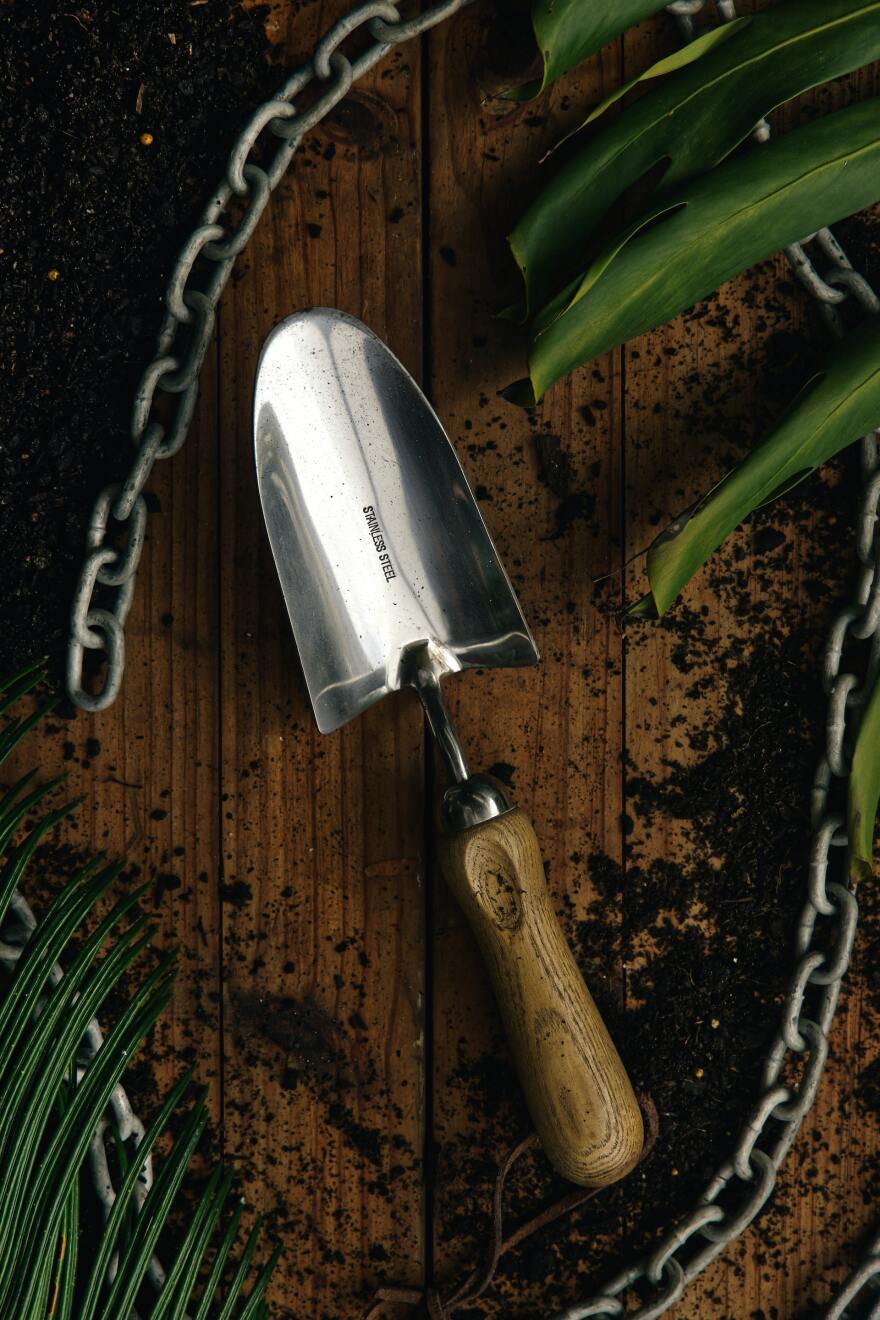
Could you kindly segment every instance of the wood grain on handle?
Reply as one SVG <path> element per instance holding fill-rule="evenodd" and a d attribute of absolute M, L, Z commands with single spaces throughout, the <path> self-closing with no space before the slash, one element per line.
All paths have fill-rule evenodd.
<path fill-rule="evenodd" d="M 628 1076 L 565 940 L 547 892 L 540 849 L 532 825 L 524 813 L 514 808 L 500 817 L 460 833 L 447 835 L 440 843 L 440 860 L 447 882 L 467 916 L 485 958 L 528 1105 L 546 1154 L 560 1173 L 579 1186 L 605 1186 L 625 1176 L 637 1164 L 643 1145 L 643 1122 Z"/>

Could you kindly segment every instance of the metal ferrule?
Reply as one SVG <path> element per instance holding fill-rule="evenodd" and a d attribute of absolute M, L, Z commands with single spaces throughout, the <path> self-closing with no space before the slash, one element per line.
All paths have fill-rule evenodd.
<path fill-rule="evenodd" d="M 499 785 L 484 775 L 474 775 L 463 782 L 452 784 L 445 792 L 442 804 L 442 813 L 445 826 L 451 833 L 461 832 L 500 816 L 513 808 Z"/>
<path fill-rule="evenodd" d="M 485 775 L 470 775 L 460 742 L 442 693 L 440 677 L 451 668 L 445 648 L 429 642 L 408 649 L 402 665 L 404 680 L 416 690 L 452 782 L 443 795 L 442 814 L 445 827 L 451 832 L 461 832 L 499 816 L 511 809 L 511 804 L 499 785 Z"/>

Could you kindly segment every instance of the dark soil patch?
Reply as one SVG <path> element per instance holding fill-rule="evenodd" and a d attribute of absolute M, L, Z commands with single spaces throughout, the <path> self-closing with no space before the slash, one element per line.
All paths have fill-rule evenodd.
<path fill-rule="evenodd" d="M 265 6 L 246 10 L 233 0 L 138 0 L 138 4 L 13 0 L 0 6 L 0 353 L 5 366 L 0 413 L 0 673 L 45 652 L 57 664 L 63 651 L 71 592 L 83 550 L 88 510 L 99 487 L 120 476 L 133 455 L 127 426 L 134 384 L 152 355 L 166 273 L 221 171 L 236 129 L 279 80 L 266 59 Z"/>

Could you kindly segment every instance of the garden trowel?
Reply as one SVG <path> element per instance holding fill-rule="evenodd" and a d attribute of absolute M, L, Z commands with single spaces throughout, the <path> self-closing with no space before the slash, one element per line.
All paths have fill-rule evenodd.
<path fill-rule="evenodd" d="M 621 1178 L 635 1165 L 643 1145 L 641 1116 L 626 1073 L 560 929 L 546 889 L 541 856 L 533 827 L 493 780 L 470 772 L 441 693 L 442 677 L 471 667 L 532 665 L 540 657 L 451 443 L 423 393 L 381 340 L 360 322 L 336 310 L 316 309 L 292 316 L 275 328 L 263 348 L 256 381 L 255 440 L 257 475 L 266 525 L 318 727 L 329 735 L 391 691 L 410 686 L 418 693 L 448 772 L 440 853 L 441 867 L 482 948 L 528 1103 L 544 1148 L 559 1172 L 580 1185 L 600 1186 Z"/>

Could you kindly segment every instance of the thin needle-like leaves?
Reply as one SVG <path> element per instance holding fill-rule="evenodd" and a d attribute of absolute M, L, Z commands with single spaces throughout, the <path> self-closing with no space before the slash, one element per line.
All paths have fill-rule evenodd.
<path fill-rule="evenodd" d="M 183 1096 L 188 1076 L 173 1089 L 137 1150 L 121 1159 L 120 1190 L 89 1262 L 78 1249 L 80 1221 L 79 1179 L 97 1126 L 130 1059 L 166 1004 L 173 976 L 173 958 L 165 958 L 130 992 L 96 1055 L 80 1070 L 76 1061 L 88 1023 L 100 1014 L 150 940 L 149 917 L 129 918 L 143 895 L 141 890 L 124 895 L 100 921 L 89 920 L 118 873 L 118 865 L 101 866 L 100 860 L 83 868 L 56 897 L 35 929 L 0 996 L 0 1315 L 29 1320 L 121 1320 L 141 1298 L 155 1245 L 185 1178 L 192 1153 L 208 1119 L 200 1097 L 126 1237 L 133 1212 L 133 1193 L 146 1159 Z M 232 1176 L 218 1168 L 193 1206 L 165 1287 L 150 1312 L 158 1320 L 182 1320 L 194 1310 L 193 1296 L 206 1269 L 212 1298 L 221 1287 L 223 1268 L 238 1233 L 241 1205 L 227 1220 L 223 1214 Z M 64 806 L 36 820 L 18 847 L 11 846 L 15 831 L 40 805 L 53 784 L 34 788 L 29 775 L 0 796 L 0 903 L 1 918 L 40 840 L 70 809 Z M 32 665 L 8 682 L 0 706 L 8 721 L 0 734 L 0 763 L 39 718 L 40 711 L 8 716 L 13 706 L 42 681 L 42 667 Z M 256 1318 L 268 1275 L 259 1271 L 249 1296 L 244 1297 L 255 1236 L 250 1236 L 243 1249 L 248 1268 L 240 1270 L 218 1304 Z M 215 1227 L 221 1217 L 220 1242 L 208 1268 Z M 60 980 L 53 969 L 68 961 Z M 214 1319 L 201 1298 L 198 1310 Z M 73 940 L 77 952 L 64 959 Z"/>

